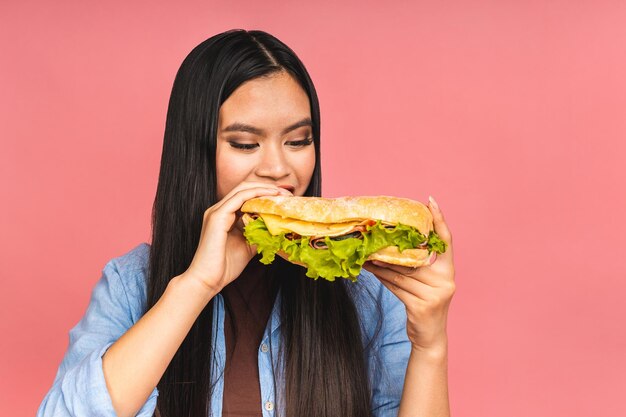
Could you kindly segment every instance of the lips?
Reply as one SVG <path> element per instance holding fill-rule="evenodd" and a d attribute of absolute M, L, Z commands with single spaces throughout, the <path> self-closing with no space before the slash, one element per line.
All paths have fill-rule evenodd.
<path fill-rule="evenodd" d="M 280 185 L 279 183 L 278 187 L 281 188 L 285 189 L 293 193 L 295 189 L 295 187 L 290 185 Z"/>

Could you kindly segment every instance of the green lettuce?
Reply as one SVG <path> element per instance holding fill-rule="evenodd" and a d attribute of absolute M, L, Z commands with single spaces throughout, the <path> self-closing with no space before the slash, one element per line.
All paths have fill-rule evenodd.
<path fill-rule="evenodd" d="M 285 234 L 275 235 L 270 234 L 261 216 L 245 226 L 244 235 L 249 243 L 257 246 L 257 252 L 262 255 L 260 261 L 265 264 L 273 263 L 277 251 L 282 250 L 287 253 L 290 261 L 300 262 L 307 265 L 307 276 L 316 279 L 320 277 L 333 282 L 337 276 L 355 281 L 361 270 L 362 266 L 369 255 L 387 246 L 398 246 L 400 251 L 417 247 L 426 241 L 428 252 L 444 253 L 446 249 L 446 243 L 432 230 L 427 237 L 410 226 L 399 224 L 392 228 L 385 228 L 379 220 L 375 225 L 365 227 L 367 232 L 363 234 L 363 238 L 347 238 L 339 240 L 328 237 L 324 239 L 328 249 L 315 249 L 310 246 L 310 238 L 306 236 L 292 240 L 285 238 Z"/>

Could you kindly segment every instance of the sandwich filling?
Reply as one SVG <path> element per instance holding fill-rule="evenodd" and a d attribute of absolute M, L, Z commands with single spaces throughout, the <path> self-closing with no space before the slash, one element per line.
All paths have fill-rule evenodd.
<path fill-rule="evenodd" d="M 257 252 L 262 255 L 261 262 L 268 265 L 274 261 L 276 253 L 281 250 L 288 254 L 288 260 L 307 264 L 307 276 L 316 279 L 320 277 L 333 282 L 337 276 L 355 281 L 369 255 L 389 246 L 397 246 L 400 252 L 406 249 L 425 249 L 431 252 L 443 253 L 446 249 L 446 243 L 432 230 L 427 237 L 414 228 L 403 224 L 391 224 L 375 220 L 354 221 L 330 224 L 306 222 L 295 219 L 286 219 L 279 216 L 264 214 L 247 214 L 254 220 L 245 225 L 244 234 L 249 243 L 257 246 Z"/>

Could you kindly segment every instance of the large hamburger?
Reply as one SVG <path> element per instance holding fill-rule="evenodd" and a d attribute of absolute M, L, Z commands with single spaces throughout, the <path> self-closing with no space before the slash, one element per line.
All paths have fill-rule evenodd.
<path fill-rule="evenodd" d="M 404 198 L 384 196 L 371 196 L 328 198 L 314 197 L 268 196 L 248 200 L 242 206 L 244 229 L 244 235 L 250 244 L 256 245 L 262 263 L 268 264 L 274 261 L 276 254 L 293 263 L 307 267 L 307 276 L 316 279 L 320 277 L 332 281 L 337 277 L 356 279 L 365 261 L 376 260 L 403 266 L 418 267 L 428 263 L 431 252 L 444 253 L 447 246 L 433 230 L 433 219 L 429 209 L 420 202 Z"/>

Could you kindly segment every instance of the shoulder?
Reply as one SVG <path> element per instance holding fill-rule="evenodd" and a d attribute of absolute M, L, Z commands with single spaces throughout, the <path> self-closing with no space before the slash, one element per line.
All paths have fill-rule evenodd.
<path fill-rule="evenodd" d="M 122 255 L 112 258 L 105 266 L 103 270 L 103 278 L 107 279 L 112 292 L 123 294 L 129 306 L 130 312 L 134 321 L 138 320 L 144 311 L 147 297 L 147 281 L 149 266 L 150 245 L 146 243 L 141 243 Z"/>
<path fill-rule="evenodd" d="M 112 258 L 107 265 L 112 264 L 119 270 L 128 273 L 135 273 L 147 270 L 150 250 L 150 245 L 146 243 L 141 243 L 132 249 L 120 256 Z"/>

